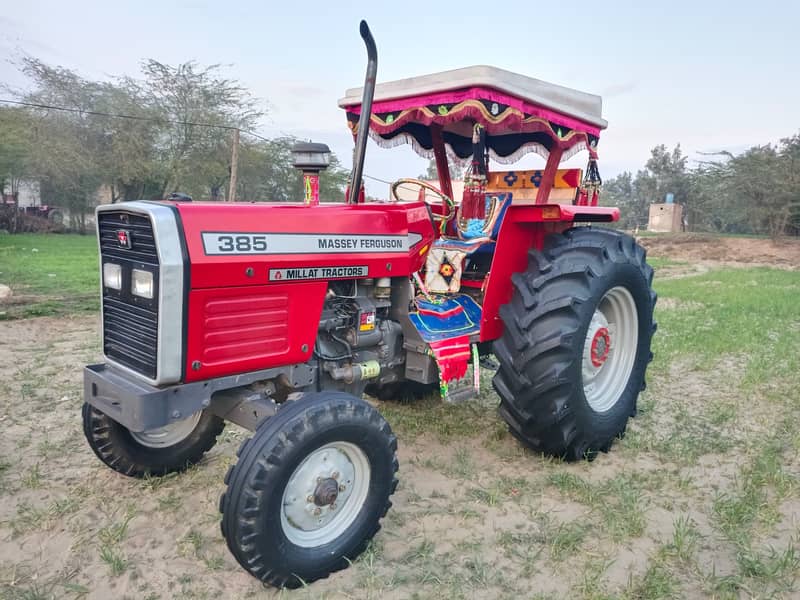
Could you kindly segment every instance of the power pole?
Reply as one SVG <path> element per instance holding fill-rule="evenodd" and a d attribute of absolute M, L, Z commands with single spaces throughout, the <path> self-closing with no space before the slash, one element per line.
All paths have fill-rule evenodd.
<path fill-rule="evenodd" d="M 234 202 L 236 199 L 236 192 L 238 168 L 239 138 L 240 134 L 240 130 L 237 128 L 233 130 L 232 154 L 231 159 L 231 166 L 229 192 L 227 198 L 227 202 Z"/>

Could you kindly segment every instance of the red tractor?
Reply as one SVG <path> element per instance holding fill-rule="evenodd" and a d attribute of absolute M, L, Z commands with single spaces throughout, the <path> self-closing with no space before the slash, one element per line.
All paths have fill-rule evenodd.
<path fill-rule="evenodd" d="M 213 446 L 227 419 L 252 431 L 227 475 L 220 504 L 222 532 L 237 562 L 261 581 L 280 587 L 296 587 L 348 566 L 377 532 L 397 484 L 397 441 L 388 423 L 361 395 L 366 391 L 383 399 L 438 388 L 446 401 L 460 401 L 476 393 L 481 358 L 492 353 L 500 363 L 492 383 L 500 398 L 499 412 L 517 439 L 535 450 L 569 460 L 591 459 L 623 434 L 646 382 L 656 297 L 644 250 L 628 235 L 592 224 L 617 221 L 619 210 L 598 206 L 597 142 L 604 122 L 599 97 L 489 67 L 474 67 L 376 85 L 377 53 L 369 28 L 360 24 L 369 59 L 365 85 L 340 100 L 356 142 L 353 174 L 345 203 L 317 203 L 312 193 L 299 204 L 136 202 L 98 207 L 104 363 L 85 367 L 85 436 L 97 456 L 112 469 L 129 476 L 161 475 L 193 465 Z M 365 202 L 361 174 L 368 135 L 384 147 L 408 142 L 423 156 L 436 158 L 440 187 L 414 180 L 400 180 L 392 188 L 420 186 L 430 189 L 413 201 Z M 548 158 L 544 170 L 491 172 L 488 159 L 507 164 L 532 150 Z M 469 163 L 462 201 L 453 198 L 447 157 Z M 589 153 L 588 170 L 559 169 L 560 161 L 581 149 Z"/>

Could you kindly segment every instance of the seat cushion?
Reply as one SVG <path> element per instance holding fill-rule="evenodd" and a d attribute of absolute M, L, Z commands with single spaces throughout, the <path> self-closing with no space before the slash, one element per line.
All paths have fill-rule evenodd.
<path fill-rule="evenodd" d="M 486 217 L 483 219 L 458 219 L 457 224 L 458 234 L 461 239 L 468 240 L 483 238 L 496 239 L 496 235 L 499 230 L 500 224 L 509 204 L 511 203 L 511 193 L 494 193 L 485 195 L 486 203 Z"/>

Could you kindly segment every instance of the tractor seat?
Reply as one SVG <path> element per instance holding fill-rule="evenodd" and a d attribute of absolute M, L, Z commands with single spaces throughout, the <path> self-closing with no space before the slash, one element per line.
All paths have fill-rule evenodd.
<path fill-rule="evenodd" d="M 511 203 L 511 193 L 502 193 L 500 194 L 486 194 L 486 215 L 484 219 L 457 219 L 457 226 L 458 235 L 461 240 L 470 241 L 481 240 L 485 245 L 496 241 L 505 212 Z"/>
<path fill-rule="evenodd" d="M 461 250 L 468 255 L 480 250 L 487 251 L 493 249 L 496 240 L 504 217 L 512 198 L 511 193 L 486 194 L 486 204 L 485 219 L 464 219 L 456 216 L 456 229 L 457 237 L 444 236 L 434 243 L 434 247 L 451 248 Z"/>
<path fill-rule="evenodd" d="M 461 286 L 461 277 L 465 258 L 473 254 L 493 251 L 505 213 L 511 203 L 511 193 L 486 194 L 486 217 L 482 219 L 462 219 L 457 217 L 456 226 L 457 237 L 442 237 L 435 241 L 428 255 L 426 263 L 425 284 L 429 291 L 435 293 L 457 293 Z"/>

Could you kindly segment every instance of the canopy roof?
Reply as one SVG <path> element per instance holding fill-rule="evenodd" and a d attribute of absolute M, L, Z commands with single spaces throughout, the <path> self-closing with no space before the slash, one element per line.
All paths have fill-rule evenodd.
<path fill-rule="evenodd" d="M 451 157 L 464 160 L 472 154 L 471 138 L 473 123 L 481 123 L 487 130 L 489 151 L 494 159 L 505 163 L 514 162 L 523 154 L 533 151 L 546 156 L 557 146 L 567 155 L 588 147 L 594 153 L 600 132 L 608 123 L 601 117 L 602 101 L 600 97 L 489 66 L 475 66 L 380 84 L 376 87 L 370 122 L 370 134 L 380 145 L 388 147 L 409 142 L 420 155 L 432 157 L 432 127 L 440 127 Z M 347 111 L 348 124 L 355 135 L 360 117 L 362 88 L 348 89 L 338 105 Z"/>

